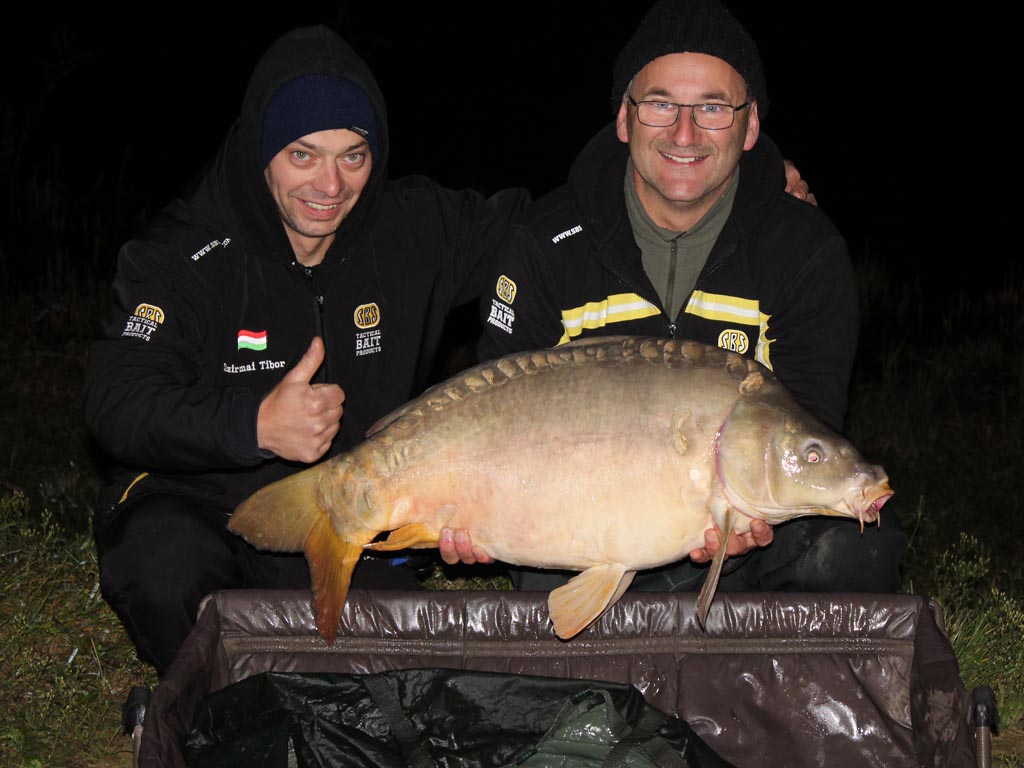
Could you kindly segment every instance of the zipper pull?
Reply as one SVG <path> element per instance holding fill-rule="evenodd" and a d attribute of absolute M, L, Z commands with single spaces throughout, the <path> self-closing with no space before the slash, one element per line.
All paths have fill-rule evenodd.
<path fill-rule="evenodd" d="M 675 338 L 676 331 L 677 327 L 676 323 L 670 322 L 668 325 L 668 332 L 670 337 Z"/>

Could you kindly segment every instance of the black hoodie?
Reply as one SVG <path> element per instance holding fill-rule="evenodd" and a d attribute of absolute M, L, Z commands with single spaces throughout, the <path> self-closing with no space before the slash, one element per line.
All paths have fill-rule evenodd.
<path fill-rule="evenodd" d="M 694 339 L 736 351 L 769 366 L 800 403 L 837 430 L 842 428 L 847 407 L 848 389 L 858 338 L 859 310 L 856 280 L 845 241 L 821 210 L 786 193 L 783 156 L 763 132 L 754 148 L 743 154 L 736 196 L 728 218 L 681 312 L 669 318 L 644 269 L 627 213 L 623 190 L 629 150 L 616 136 L 614 122 L 596 134 L 573 164 L 567 184 L 535 202 L 528 215 L 512 227 L 499 256 L 488 264 L 492 272 L 481 307 L 484 334 L 478 349 L 481 359 L 562 343 L 579 337 L 622 334 Z"/>
<path fill-rule="evenodd" d="M 323 337 L 327 354 L 316 380 L 340 384 L 347 394 L 341 429 L 325 459 L 358 443 L 375 421 L 423 389 L 450 309 L 479 295 L 483 264 L 528 200 L 525 190 L 507 190 L 487 199 L 474 191 L 450 191 L 423 177 L 387 179 L 388 135 L 384 99 L 369 69 L 342 39 L 322 26 L 295 30 L 272 45 L 256 66 L 245 95 L 240 115 L 192 198 L 174 201 L 121 250 L 109 309 L 90 350 L 84 394 L 86 422 L 111 465 L 96 521 L 101 530 L 118 502 L 155 490 L 179 493 L 219 505 L 228 513 L 253 490 L 305 467 L 261 453 L 256 442 L 256 415 L 262 398 L 300 358 L 315 334 Z M 354 81 L 374 104 L 377 132 L 372 174 L 353 209 L 342 224 L 322 264 L 309 269 L 297 263 L 258 159 L 263 112 L 279 87 L 298 76 L 317 73 Z"/>

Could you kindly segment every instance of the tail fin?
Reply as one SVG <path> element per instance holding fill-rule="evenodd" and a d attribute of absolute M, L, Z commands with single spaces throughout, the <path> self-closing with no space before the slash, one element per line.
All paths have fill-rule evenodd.
<path fill-rule="evenodd" d="M 315 621 L 318 633 L 330 644 L 334 642 L 351 580 L 352 573 L 363 552 L 363 546 L 345 541 L 336 533 L 329 517 L 324 515 L 309 536 L 305 550 L 311 572 Z"/>
<path fill-rule="evenodd" d="M 317 490 L 323 472 L 320 467 L 313 467 L 270 484 L 256 492 L 238 506 L 228 522 L 228 529 L 240 535 L 257 549 L 295 552 L 304 550 L 306 541 L 321 518 L 328 517 L 328 513 L 321 505 Z"/>
<path fill-rule="evenodd" d="M 238 506 L 228 523 L 228 528 L 259 549 L 279 551 L 304 551 L 311 572 L 315 618 L 318 632 L 329 643 L 334 641 L 354 568 L 364 550 L 362 544 L 345 541 L 334 529 L 329 512 L 322 505 L 318 487 L 326 469 L 314 467 L 273 483 L 258 491 Z"/>

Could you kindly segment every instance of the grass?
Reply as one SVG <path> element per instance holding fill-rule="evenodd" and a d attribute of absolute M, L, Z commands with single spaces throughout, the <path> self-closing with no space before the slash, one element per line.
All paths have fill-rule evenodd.
<path fill-rule="evenodd" d="M 991 686 L 1001 704 L 1001 716 L 1010 724 L 1020 723 L 1024 715 L 1022 708 L 1021 691 L 1024 668 L 1021 645 L 1024 634 L 1024 604 L 994 583 L 992 561 L 989 549 L 969 533 L 960 532 L 957 548 L 945 550 L 939 557 L 935 573 L 936 591 L 948 616 L 946 628 L 952 644 L 957 650 L 962 679 Z"/>
<path fill-rule="evenodd" d="M 120 732 L 120 707 L 132 684 L 155 684 L 155 674 L 137 659 L 116 617 L 99 595 L 97 563 L 88 523 L 98 486 L 91 450 L 81 422 L 79 394 L 86 346 L 101 294 L 65 294 L 71 301 L 39 296 L 8 297 L 0 317 L 0 401 L 8 405 L 0 410 L 0 764 L 7 766 L 70 766 L 95 767 L 131 765 L 131 742 Z"/>
<path fill-rule="evenodd" d="M 0 637 L 4 649 L 0 667 L 0 700 L 3 704 L 0 720 L 0 765 L 83 766 L 131 765 L 131 745 L 119 728 L 120 706 L 132 684 L 155 684 L 155 675 L 137 659 L 116 618 L 99 595 L 98 572 L 91 540 L 62 528 L 45 511 L 40 520 L 27 524 L 28 500 L 22 493 L 11 493 L 0 501 L 3 522 L 0 532 L 3 560 Z"/>
<path fill-rule="evenodd" d="M 1003 734 L 996 738 L 997 766 L 1024 766 L 1024 750 L 1013 738 L 1024 726 L 1024 560 L 1022 556 L 1024 468 L 1024 348 L 1019 327 L 1021 282 L 1010 280 L 996 296 L 957 298 L 938 310 L 939 322 L 913 316 L 919 303 L 884 293 L 892 287 L 871 277 L 871 265 L 862 266 L 869 304 L 902 314 L 892 323 L 865 317 L 865 340 L 853 391 L 849 434 L 870 458 L 886 466 L 898 494 L 891 504 L 912 537 L 905 563 L 904 591 L 934 596 L 942 606 L 965 686 L 988 685 L 997 693 Z M 103 293 L 98 283 L 77 290 L 13 297 L 0 304 L 0 400 L 7 406 L 0 410 L 0 764 L 15 766 L 124 766 L 130 764 L 130 740 L 120 732 L 120 707 L 132 685 L 156 683 L 150 668 L 139 662 L 112 612 L 99 596 L 97 569 L 88 523 L 98 485 L 91 447 L 81 422 L 79 396 L 87 342 Z M 503 580 L 438 570 L 429 584 L 437 588 L 505 588 Z M 926 339 L 911 333 L 927 324 L 940 330 Z"/>

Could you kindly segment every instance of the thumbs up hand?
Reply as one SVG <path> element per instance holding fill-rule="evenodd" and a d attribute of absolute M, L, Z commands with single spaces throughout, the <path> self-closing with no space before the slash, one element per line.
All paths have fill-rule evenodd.
<path fill-rule="evenodd" d="M 309 347 L 298 362 L 264 398 L 259 409 L 257 423 L 257 438 L 259 447 L 284 459 L 312 463 L 325 454 L 339 429 L 345 396 L 343 390 L 337 384 L 310 384 L 311 380 L 323 361 L 325 352 L 322 340 L 315 336 Z"/>

